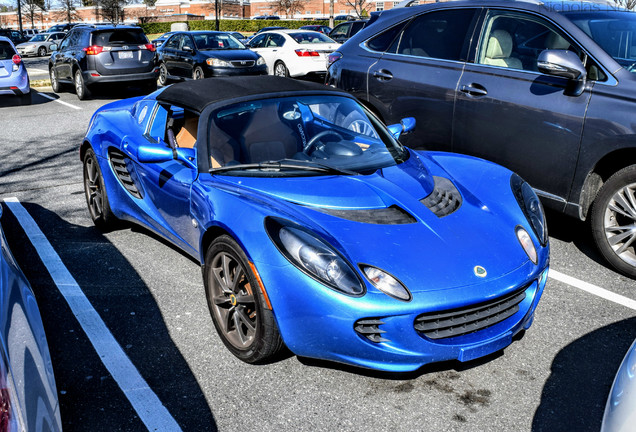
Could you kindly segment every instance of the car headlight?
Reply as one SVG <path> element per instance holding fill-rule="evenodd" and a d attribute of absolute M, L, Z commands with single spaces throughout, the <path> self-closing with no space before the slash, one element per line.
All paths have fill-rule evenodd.
<path fill-rule="evenodd" d="M 365 265 L 361 265 L 360 267 L 371 284 L 384 293 L 394 298 L 404 301 L 411 301 L 411 294 L 403 284 L 397 279 L 388 273 L 378 268 Z"/>
<path fill-rule="evenodd" d="M 511 187 L 514 195 L 518 203 L 543 247 L 547 244 L 548 238 L 547 226 L 543 209 L 540 200 L 530 185 L 526 182 L 517 174 L 511 175 Z"/>
<path fill-rule="evenodd" d="M 206 58 L 206 62 L 209 66 L 222 67 L 229 67 L 231 66 L 230 62 L 216 58 L 208 58 L 207 60 Z"/>
<path fill-rule="evenodd" d="M 522 247 L 532 262 L 536 265 L 538 260 L 537 252 L 533 242 L 528 233 L 523 227 L 517 226 L 516 230 L 516 234 L 519 241 Z"/>
<path fill-rule="evenodd" d="M 342 293 L 353 296 L 362 296 L 365 291 L 364 286 L 355 271 L 341 255 L 329 244 L 304 228 L 285 220 L 274 218 L 267 218 L 265 222 L 266 231 L 283 256 L 299 269 L 309 276 L 327 286 Z"/>
<path fill-rule="evenodd" d="M 261 56 L 259 56 L 257 61 L 256 64 L 258 66 L 266 64 L 266 63 L 263 57 Z"/>

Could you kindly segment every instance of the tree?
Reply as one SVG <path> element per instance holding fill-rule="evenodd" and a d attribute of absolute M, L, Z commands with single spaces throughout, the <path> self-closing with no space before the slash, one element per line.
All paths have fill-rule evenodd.
<path fill-rule="evenodd" d="M 615 0 L 616 5 L 622 7 L 623 7 L 629 10 L 633 10 L 636 6 L 636 0 Z"/>
<path fill-rule="evenodd" d="M 60 10 L 54 13 L 55 19 L 60 20 L 66 20 L 69 24 L 74 20 L 79 20 L 79 16 L 76 10 L 76 6 L 78 2 L 77 0 L 60 0 L 59 3 Z"/>
<path fill-rule="evenodd" d="M 34 28 L 34 22 L 38 12 L 42 13 L 41 12 L 46 9 L 45 2 L 44 0 L 20 0 L 22 4 L 22 7 L 29 20 L 31 24 L 31 28 Z"/>
<path fill-rule="evenodd" d="M 310 0 L 273 0 L 272 5 L 273 9 L 277 12 L 283 14 L 288 18 L 293 18 L 294 15 L 302 12 L 305 10 L 305 6 Z"/>
<path fill-rule="evenodd" d="M 362 18 L 364 16 L 368 16 L 368 10 L 372 5 L 371 1 L 367 0 L 344 0 L 345 4 L 352 8 L 355 12 L 358 18 Z"/>
<path fill-rule="evenodd" d="M 125 17 L 125 7 L 128 1 L 124 0 L 95 0 L 100 9 L 103 19 L 113 24 L 116 24 L 124 21 Z"/>

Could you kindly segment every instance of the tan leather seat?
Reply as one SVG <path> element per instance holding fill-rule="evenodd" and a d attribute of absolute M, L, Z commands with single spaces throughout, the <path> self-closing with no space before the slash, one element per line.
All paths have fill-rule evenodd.
<path fill-rule="evenodd" d="M 523 69 L 522 61 L 511 56 L 513 45 L 511 34 L 504 30 L 495 30 L 489 36 L 485 55 L 482 64 L 491 65 L 519 69 Z"/>
<path fill-rule="evenodd" d="M 196 142 L 198 123 L 199 117 L 192 114 L 186 114 L 184 125 L 176 136 L 176 142 L 178 147 L 187 148 L 194 148 Z"/>

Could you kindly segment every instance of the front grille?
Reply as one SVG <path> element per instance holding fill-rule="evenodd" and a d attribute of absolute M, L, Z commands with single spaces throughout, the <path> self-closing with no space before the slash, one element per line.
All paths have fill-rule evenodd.
<path fill-rule="evenodd" d="M 514 315 L 519 309 L 519 305 L 526 297 L 526 287 L 507 295 L 481 304 L 455 310 L 421 314 L 414 320 L 414 329 L 430 339 L 440 339 L 460 336 L 478 331 L 494 325 Z"/>
<path fill-rule="evenodd" d="M 236 61 L 232 61 L 230 62 L 233 67 L 253 67 L 255 63 L 255 61 L 253 60 L 240 60 Z"/>
<path fill-rule="evenodd" d="M 392 225 L 413 223 L 417 220 L 406 211 L 395 205 L 386 208 L 357 210 L 344 210 L 321 208 L 315 208 L 315 210 L 340 218 L 352 221 L 373 224 Z"/>
<path fill-rule="evenodd" d="M 379 319 L 367 318 L 369 319 L 361 319 L 355 322 L 354 329 L 358 334 L 375 343 L 386 342 L 390 340 L 381 337 L 386 332 L 378 327 L 385 323 Z"/>
<path fill-rule="evenodd" d="M 136 198 L 143 198 L 141 191 L 136 186 L 134 180 L 128 165 L 132 162 L 120 152 L 111 148 L 108 153 L 111 165 L 116 175 L 120 182 L 128 192 Z"/>
<path fill-rule="evenodd" d="M 454 212 L 461 206 L 462 198 L 459 192 L 450 180 L 442 177 L 438 177 L 434 176 L 435 184 L 434 190 L 426 197 L 419 201 L 425 205 L 436 215 L 441 218 L 442 217 L 447 216 Z"/>

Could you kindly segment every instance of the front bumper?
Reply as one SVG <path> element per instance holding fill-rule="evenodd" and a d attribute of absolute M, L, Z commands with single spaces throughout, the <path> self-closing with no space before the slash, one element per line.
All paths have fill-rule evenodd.
<path fill-rule="evenodd" d="M 452 360 L 469 361 L 501 350 L 511 344 L 514 336 L 531 325 L 537 305 L 546 284 L 548 269 L 547 255 L 540 265 L 536 266 L 529 262 L 511 273 L 488 283 L 493 293 L 505 290 L 509 293 L 525 287 L 525 297 L 514 314 L 494 324 L 475 332 L 441 339 L 431 339 L 414 328 L 416 318 L 426 312 L 444 312 L 455 308 L 448 305 L 461 299 L 471 299 L 469 305 L 487 301 L 487 297 L 475 298 L 475 287 L 471 285 L 447 290 L 414 293 L 411 302 L 400 302 L 370 288 L 364 296 L 358 298 L 348 297 L 332 291 L 302 274 L 298 275 L 293 268 L 268 267 L 265 263 L 255 263 L 270 298 L 283 340 L 293 353 L 300 356 L 329 360 L 361 367 L 393 372 L 404 372 L 416 370 L 428 363 Z M 378 343 L 371 340 L 359 329 L 360 322 L 375 321 L 382 323 L 376 327 L 382 340 Z M 286 287 L 279 291 L 273 287 Z"/>
<path fill-rule="evenodd" d="M 37 47 L 29 47 L 27 48 L 17 47 L 18 53 L 22 56 L 38 55 L 37 54 Z"/>
<path fill-rule="evenodd" d="M 89 70 L 82 72 L 85 83 L 92 84 L 118 82 L 125 82 L 144 81 L 157 80 L 159 75 L 159 68 L 155 67 L 152 71 L 142 73 L 111 75 L 102 75 L 94 70 Z"/>

